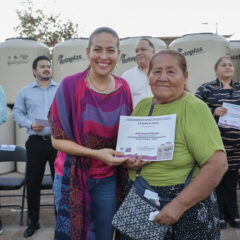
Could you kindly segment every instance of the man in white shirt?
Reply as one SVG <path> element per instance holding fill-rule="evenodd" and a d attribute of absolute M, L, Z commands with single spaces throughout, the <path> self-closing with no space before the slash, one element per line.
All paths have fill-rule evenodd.
<path fill-rule="evenodd" d="M 152 92 L 150 88 L 148 79 L 147 75 L 148 67 L 150 60 L 152 56 L 155 52 L 155 50 L 154 46 L 150 40 L 146 38 L 141 38 L 137 43 L 135 49 L 137 66 L 124 72 L 122 76 L 128 83 L 130 87 L 133 99 L 133 103 L 134 107 L 136 106 L 139 101 L 146 97 L 150 97 L 153 96 Z"/>

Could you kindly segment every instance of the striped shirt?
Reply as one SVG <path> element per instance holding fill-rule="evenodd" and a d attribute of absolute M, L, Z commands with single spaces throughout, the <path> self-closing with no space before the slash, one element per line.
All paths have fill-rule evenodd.
<path fill-rule="evenodd" d="M 206 103 L 209 107 L 213 115 L 216 108 L 222 106 L 223 102 L 240 105 L 240 83 L 232 80 L 230 84 L 231 89 L 224 89 L 223 83 L 219 79 L 209 82 L 205 83 L 198 88 L 195 95 Z M 222 127 L 218 126 L 221 133 L 222 138 L 227 154 L 228 161 L 230 169 L 237 169 L 240 165 L 240 130 L 235 129 L 231 128 Z M 214 116 L 217 123 L 220 117 Z"/>

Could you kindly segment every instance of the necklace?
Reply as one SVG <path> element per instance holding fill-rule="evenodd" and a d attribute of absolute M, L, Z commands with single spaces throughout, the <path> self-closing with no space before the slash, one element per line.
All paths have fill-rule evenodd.
<path fill-rule="evenodd" d="M 111 82 L 111 77 L 110 75 L 110 79 L 105 88 L 103 89 L 98 88 L 93 82 L 93 80 L 92 82 L 89 75 L 87 76 L 89 81 L 93 86 L 95 89 L 96 90 L 100 92 L 106 92 L 104 91 L 108 90 L 109 87 Z"/>

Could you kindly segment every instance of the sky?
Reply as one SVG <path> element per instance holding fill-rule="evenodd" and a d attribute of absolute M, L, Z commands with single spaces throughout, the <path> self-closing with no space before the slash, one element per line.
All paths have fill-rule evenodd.
<path fill-rule="evenodd" d="M 32 0 L 34 9 L 41 9 L 46 13 L 60 14 L 63 21 L 70 19 L 74 23 L 78 23 L 79 29 L 78 33 L 80 37 L 88 37 L 97 27 L 106 26 L 113 28 L 119 34 L 120 38 L 139 36 L 165 37 L 170 36 L 180 36 L 193 33 L 208 32 L 217 33 L 221 35 L 232 35 L 231 40 L 240 40 L 239 0 L 143 0 L 66 0 Z M 18 34 L 12 29 L 20 23 L 15 10 L 27 8 L 25 4 L 26 0 L 2 0 L 5 4 L 1 4 L 0 13 L 0 42 L 4 42 L 6 38 L 18 37 Z"/>

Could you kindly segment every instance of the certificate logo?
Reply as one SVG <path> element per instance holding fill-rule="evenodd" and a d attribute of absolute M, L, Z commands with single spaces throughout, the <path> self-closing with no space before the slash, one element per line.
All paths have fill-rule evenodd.
<path fill-rule="evenodd" d="M 126 147 L 125 150 L 125 152 L 131 152 L 131 147 Z"/>

